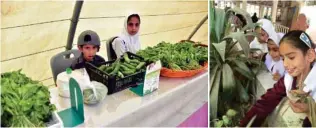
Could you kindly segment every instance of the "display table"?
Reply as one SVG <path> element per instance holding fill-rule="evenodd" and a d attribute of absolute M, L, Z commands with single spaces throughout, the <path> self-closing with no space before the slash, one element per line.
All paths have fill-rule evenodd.
<path fill-rule="evenodd" d="M 182 122 L 181 120 L 173 121 L 178 123 L 174 124 L 170 123 L 166 124 L 167 120 L 177 115 L 180 111 L 197 97 L 203 95 L 207 100 L 208 92 L 208 73 L 209 72 L 205 71 L 195 76 L 187 78 L 170 78 L 162 77 L 160 78 L 159 89 L 151 94 L 147 95 L 143 97 L 138 96 L 128 89 L 107 96 L 103 101 L 98 104 L 94 105 L 84 105 L 85 121 L 83 124 L 79 125 L 79 127 L 86 127 L 109 126 L 113 127 L 126 126 L 132 127 L 151 126 L 173 125 L 175 127 Z M 58 96 L 58 91 L 56 87 L 50 89 L 52 97 L 52 102 L 56 104 L 57 110 L 60 111 L 70 107 L 70 102 L 69 98 L 65 98 Z M 188 116 L 197 110 L 195 110 L 191 113 L 187 113 Z M 202 105 L 194 108 L 199 108 L 204 104 L 200 103 Z"/>

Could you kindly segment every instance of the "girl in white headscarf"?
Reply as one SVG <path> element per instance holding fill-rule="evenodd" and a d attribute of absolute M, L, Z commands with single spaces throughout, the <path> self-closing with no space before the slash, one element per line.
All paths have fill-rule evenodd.
<path fill-rule="evenodd" d="M 315 58 L 316 60 L 315 46 L 308 35 L 304 32 L 295 30 L 296 31 L 291 31 L 285 35 L 280 42 L 280 53 L 283 57 L 284 66 L 287 72 L 278 82 L 274 84 L 273 88 L 268 89 L 266 93 L 255 103 L 245 115 L 241 121 L 239 126 L 244 127 L 252 120 L 252 124 L 250 127 L 260 127 L 264 122 L 267 116 L 274 111 L 277 106 L 280 105 L 279 107 L 285 107 L 288 105 L 292 109 L 284 109 L 280 108 L 285 111 L 282 113 L 290 113 L 295 117 L 292 121 L 299 122 L 301 116 L 306 119 L 302 122 L 304 127 L 316 127 L 316 111 L 314 111 L 316 106 L 316 67 Z M 281 104 L 281 100 L 286 97 L 290 100 L 289 104 Z M 294 112 L 299 114 L 292 114 Z M 253 116 L 255 118 L 253 121 Z"/>
<path fill-rule="evenodd" d="M 282 38 L 279 38 L 278 34 L 277 34 L 273 25 L 271 21 L 266 19 L 261 19 L 256 23 L 260 23 L 261 25 L 261 26 L 256 28 L 256 31 L 258 35 L 250 44 L 250 48 L 257 48 L 262 50 L 264 54 L 265 53 L 268 53 L 268 48 L 267 44 L 269 39 L 270 39 L 274 42 L 278 43 L 278 41 Z M 272 57 L 268 54 L 265 55 L 267 56 L 264 56 L 264 61 L 265 65 L 269 68 L 272 62 Z"/>
<path fill-rule="evenodd" d="M 139 39 L 139 31 L 141 20 L 140 21 L 140 17 L 137 13 L 133 13 L 127 16 L 126 17 L 124 21 L 124 27 L 121 35 L 114 39 L 112 45 L 113 48 L 117 57 L 118 58 L 126 52 L 136 53 L 136 52 L 140 50 L 141 47 Z"/>
<path fill-rule="evenodd" d="M 278 38 L 276 39 L 276 43 L 274 40 L 270 39 L 268 39 L 268 43 L 267 44 L 269 53 L 270 54 L 266 55 L 271 57 L 271 63 L 268 65 L 266 64 L 267 67 L 270 72 L 271 72 L 273 76 L 273 80 L 277 81 L 278 80 L 282 77 L 283 77 L 285 73 L 285 69 L 283 63 L 281 55 L 280 57 L 279 47 L 279 43 L 281 39 L 284 35 L 283 33 L 278 33 Z"/>
<path fill-rule="evenodd" d="M 250 48 L 257 48 L 261 49 L 264 53 L 266 53 L 268 52 L 267 43 L 268 39 L 270 39 L 274 40 L 275 43 L 277 38 L 277 32 L 276 34 L 275 29 L 271 21 L 266 19 L 261 19 L 256 23 L 260 23 L 262 25 L 256 29 L 256 31 L 258 35 L 255 40 L 253 40 L 250 44 Z"/>

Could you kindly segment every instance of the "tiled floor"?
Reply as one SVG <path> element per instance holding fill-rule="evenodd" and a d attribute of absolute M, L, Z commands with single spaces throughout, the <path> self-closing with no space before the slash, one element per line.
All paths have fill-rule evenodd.
<path fill-rule="evenodd" d="M 183 122 L 179 125 L 176 127 L 208 127 L 208 102 L 205 103 L 205 104 L 192 114 Z"/>

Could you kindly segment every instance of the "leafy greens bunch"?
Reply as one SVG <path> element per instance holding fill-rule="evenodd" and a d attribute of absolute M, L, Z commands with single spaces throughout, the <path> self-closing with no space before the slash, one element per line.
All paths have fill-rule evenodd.
<path fill-rule="evenodd" d="M 25 75 L 21 73 L 21 68 L 20 70 L 11 72 L 3 73 L 1 76 L 1 120 L 2 118 L 1 126 L 4 127 L 44 127 L 46 122 L 50 120 L 52 116 L 52 112 L 56 109 L 54 105 L 50 103 L 50 94 L 48 88 L 38 81 L 34 81 Z"/>
<path fill-rule="evenodd" d="M 153 47 L 149 47 L 143 50 L 138 51 L 137 54 L 145 59 L 145 61 L 153 62 L 156 61 L 161 60 L 163 67 L 165 67 L 174 70 L 193 70 L 201 68 L 201 65 L 208 60 L 208 48 L 206 47 L 200 46 L 195 44 L 191 42 L 186 41 L 184 42 L 173 44 L 166 42 L 162 41 L 164 42 L 161 42 L 157 45 Z"/>

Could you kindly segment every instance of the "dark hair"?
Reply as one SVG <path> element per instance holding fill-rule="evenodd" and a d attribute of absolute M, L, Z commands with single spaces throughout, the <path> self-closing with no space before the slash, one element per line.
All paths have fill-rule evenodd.
<path fill-rule="evenodd" d="M 99 52 L 100 48 L 100 46 L 93 46 L 97 48 L 97 52 Z M 82 44 L 84 45 L 79 45 L 80 48 L 82 48 L 87 44 Z"/>
<path fill-rule="evenodd" d="M 275 43 L 272 39 L 269 38 L 267 42 L 272 41 Z"/>
<path fill-rule="evenodd" d="M 139 21 L 139 23 L 141 23 L 140 16 L 137 14 L 133 14 L 129 16 L 128 15 L 127 22 L 129 22 L 132 17 L 136 17 Z"/>
<path fill-rule="evenodd" d="M 260 25 L 256 25 L 255 28 L 255 30 L 261 28 L 261 26 Z"/>
<path fill-rule="evenodd" d="M 310 37 L 303 31 L 299 30 L 294 30 L 292 31 L 291 31 L 284 35 L 285 36 L 281 39 L 280 44 L 280 45 L 285 42 L 285 41 L 289 43 L 295 47 L 301 50 L 303 53 L 305 55 L 309 49 L 315 49 L 315 45 L 312 41 Z M 304 41 L 300 39 L 301 34 L 303 34 L 304 33 L 307 37 L 308 39 L 306 40 L 309 40 L 310 44 L 311 47 L 308 46 Z"/>
<path fill-rule="evenodd" d="M 244 27 L 247 23 L 246 19 L 240 14 L 236 14 L 236 17 L 238 17 L 242 23 L 243 24 L 242 27 Z"/>

